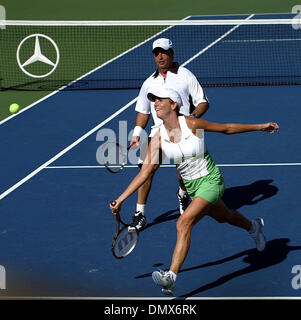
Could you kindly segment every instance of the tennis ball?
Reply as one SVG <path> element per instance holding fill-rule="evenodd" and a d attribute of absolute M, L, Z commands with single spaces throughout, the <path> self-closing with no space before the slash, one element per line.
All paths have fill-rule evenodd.
<path fill-rule="evenodd" d="M 15 103 L 14 103 L 10 105 L 9 110 L 12 114 L 13 114 L 17 113 L 20 109 L 19 105 Z"/>

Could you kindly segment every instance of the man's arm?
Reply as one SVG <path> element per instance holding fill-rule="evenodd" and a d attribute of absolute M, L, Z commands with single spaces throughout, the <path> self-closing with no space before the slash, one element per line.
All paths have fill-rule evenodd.
<path fill-rule="evenodd" d="M 189 85 L 189 90 L 190 100 L 192 104 L 192 105 L 197 106 L 196 107 L 192 113 L 191 112 L 192 117 L 198 118 L 204 115 L 209 108 L 209 101 L 203 89 L 195 76 L 190 72 L 189 71 L 188 75 L 190 74 L 188 83 Z"/>
<path fill-rule="evenodd" d="M 151 114 L 146 114 L 139 112 L 138 111 L 136 118 L 136 123 L 130 145 L 136 144 L 138 143 L 140 139 L 140 135 L 141 131 L 145 128 L 148 122 L 150 115 Z"/>
<path fill-rule="evenodd" d="M 137 116 L 136 117 L 136 126 L 138 126 L 144 129 L 146 126 L 148 122 L 150 115 L 151 114 L 145 114 L 138 112 Z"/>
<path fill-rule="evenodd" d="M 209 108 L 209 103 L 207 102 L 201 102 L 203 103 L 199 103 L 197 107 L 195 109 L 191 114 L 192 117 L 194 117 L 198 118 L 204 115 Z"/>

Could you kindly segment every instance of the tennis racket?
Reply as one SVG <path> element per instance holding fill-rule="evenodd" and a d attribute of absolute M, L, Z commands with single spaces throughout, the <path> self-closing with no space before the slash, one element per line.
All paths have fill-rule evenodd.
<path fill-rule="evenodd" d="M 100 151 L 101 163 L 103 163 L 105 167 L 109 172 L 113 173 L 117 173 L 121 171 L 124 167 L 127 161 L 127 153 L 133 145 L 131 146 L 125 147 L 116 142 L 110 142 L 108 141 L 101 146 Z"/>
<path fill-rule="evenodd" d="M 138 232 L 136 231 L 130 232 L 128 231 L 128 227 L 129 225 L 125 223 L 121 220 L 120 215 L 119 213 L 114 213 L 115 218 L 116 222 L 116 231 L 113 238 L 112 245 L 112 252 L 114 257 L 118 259 L 124 258 L 132 252 L 137 244 L 138 240 Z M 112 200 L 111 204 L 113 207 L 116 203 L 117 202 L 113 201 Z"/>

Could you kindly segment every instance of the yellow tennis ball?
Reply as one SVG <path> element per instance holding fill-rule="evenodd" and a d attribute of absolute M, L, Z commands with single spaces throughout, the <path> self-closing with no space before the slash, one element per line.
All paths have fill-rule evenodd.
<path fill-rule="evenodd" d="M 13 114 L 17 113 L 20 109 L 19 105 L 15 103 L 14 103 L 10 105 L 9 110 L 12 114 Z"/>

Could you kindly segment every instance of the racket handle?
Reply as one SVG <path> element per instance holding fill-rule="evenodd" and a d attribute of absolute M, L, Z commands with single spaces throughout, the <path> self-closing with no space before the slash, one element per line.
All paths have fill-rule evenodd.
<path fill-rule="evenodd" d="M 120 216 L 119 212 L 115 212 L 117 213 L 113 213 L 116 220 L 119 221 L 120 220 Z M 117 205 L 116 204 L 116 201 L 111 201 L 110 205 L 111 204 L 113 206 Z"/>
<path fill-rule="evenodd" d="M 134 142 L 130 144 L 127 148 L 127 150 L 129 150 L 133 147 L 137 146 L 138 144 L 138 142 L 134 141 Z"/>

